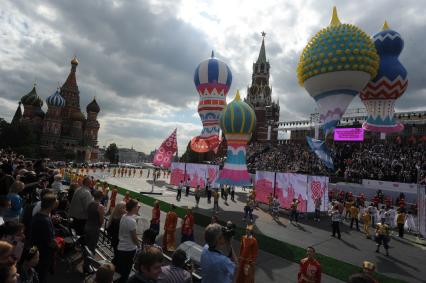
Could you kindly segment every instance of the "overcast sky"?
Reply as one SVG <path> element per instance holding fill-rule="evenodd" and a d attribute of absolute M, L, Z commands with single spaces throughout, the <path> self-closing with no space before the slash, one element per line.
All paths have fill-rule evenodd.
<path fill-rule="evenodd" d="M 315 103 L 305 90 L 298 85 L 296 77 L 296 67 L 301 51 L 311 36 L 329 23 L 332 7 L 336 4 L 341 22 L 357 25 L 371 35 L 379 31 L 385 19 L 389 22 L 390 27 L 401 33 L 405 41 L 405 47 L 400 57 L 409 74 L 409 88 L 396 104 L 397 110 L 412 110 L 423 109 L 426 101 L 426 55 L 424 48 L 426 41 L 426 1 L 368 0 L 350 1 L 271 1 L 225 0 L 221 1 L 171 0 L 115 0 L 111 1 L 89 0 L 54 0 L 50 1 L 24 0 L 0 0 L 0 115 L 10 122 L 20 98 L 29 91 L 36 79 L 39 95 L 44 99 L 55 91 L 58 83 L 62 85 L 70 70 L 70 61 L 75 53 L 80 63 L 77 70 L 77 78 L 83 111 L 90 100 L 95 96 L 101 108 L 99 140 L 100 147 L 115 141 L 120 146 L 133 146 L 138 150 L 148 152 L 154 149 L 174 128 L 178 128 L 179 154 L 183 153 L 190 138 L 200 133 L 201 123 L 196 110 L 198 96 L 193 83 L 193 73 L 198 63 L 209 57 L 213 48 L 217 57 L 229 65 L 233 74 L 233 83 L 227 98 L 232 98 L 238 88 L 245 97 L 247 87 L 250 82 L 252 64 L 257 58 L 261 42 L 261 30 L 266 32 L 266 53 L 271 65 L 271 82 L 274 100 L 279 99 L 281 108 L 281 120 L 294 120 L 306 118 L 314 109 Z M 350 107 L 362 106 L 359 99 L 355 99 Z"/>

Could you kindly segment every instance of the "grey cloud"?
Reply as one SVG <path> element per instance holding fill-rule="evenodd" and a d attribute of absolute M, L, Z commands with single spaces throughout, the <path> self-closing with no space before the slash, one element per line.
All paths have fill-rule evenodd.
<path fill-rule="evenodd" d="M 49 93 L 55 88 L 58 80 L 62 83 L 68 74 L 70 55 L 76 51 L 80 62 L 77 75 L 83 102 L 86 103 L 96 94 L 100 103 L 105 110 L 119 111 L 124 108 L 115 100 L 102 101 L 102 92 L 105 88 L 113 92 L 115 96 L 126 98 L 133 97 L 141 97 L 155 99 L 171 105 L 184 106 L 196 95 L 192 81 L 193 71 L 200 60 L 207 57 L 209 48 L 201 32 L 169 14 L 154 14 L 146 1 L 125 1 L 119 8 L 103 1 L 18 1 L 13 2 L 20 11 L 30 18 L 32 22 L 42 22 L 61 34 L 62 48 L 54 47 L 51 43 L 38 41 L 31 43 L 21 41 L 20 45 L 29 44 L 22 60 L 32 62 L 29 66 L 34 68 L 18 72 L 19 88 L 16 86 L 17 82 L 2 76 L 3 83 L 10 86 L 11 90 L 1 94 L 10 99 L 16 100 L 31 87 L 30 82 L 37 73 L 41 89 L 45 84 L 51 86 Z M 56 20 L 50 21 L 34 12 L 39 4 L 47 4 L 55 9 L 57 15 Z M 86 84 L 91 76 L 99 87 L 95 93 L 87 94 Z M 36 64 L 42 66 L 46 59 L 54 63 L 56 72 L 35 68 Z M 1 68 L 2 75 L 7 72 Z"/>

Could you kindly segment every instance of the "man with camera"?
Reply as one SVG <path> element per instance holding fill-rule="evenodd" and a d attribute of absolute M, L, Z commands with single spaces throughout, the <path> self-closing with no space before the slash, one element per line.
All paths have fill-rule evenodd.
<path fill-rule="evenodd" d="M 171 283 L 175 282 L 188 283 L 192 283 L 192 277 L 191 273 L 192 269 L 192 265 L 191 261 L 187 256 L 186 251 L 179 249 L 174 252 L 172 257 L 172 261 L 171 265 L 165 266 L 162 267 L 162 272 L 159 277 L 157 283 Z"/>
<path fill-rule="evenodd" d="M 215 223 L 208 225 L 205 231 L 205 238 L 206 244 L 203 249 L 201 256 L 202 282 L 205 283 L 214 283 L 218 282 L 225 283 L 229 283 L 233 282 L 237 260 L 237 258 L 234 252 L 231 244 L 232 234 L 232 222 L 225 227 Z M 230 250 L 228 256 L 226 256 L 219 250 Z"/>

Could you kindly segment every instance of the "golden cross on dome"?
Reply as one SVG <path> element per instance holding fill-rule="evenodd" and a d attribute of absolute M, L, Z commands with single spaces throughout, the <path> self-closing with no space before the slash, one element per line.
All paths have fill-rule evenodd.
<path fill-rule="evenodd" d="M 266 34 L 263 30 L 261 33 L 262 37 L 265 37 L 266 35 Z"/>

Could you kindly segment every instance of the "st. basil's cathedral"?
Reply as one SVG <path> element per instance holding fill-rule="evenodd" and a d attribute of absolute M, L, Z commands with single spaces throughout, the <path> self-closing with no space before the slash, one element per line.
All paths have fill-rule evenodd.
<path fill-rule="evenodd" d="M 37 93 L 35 84 L 31 91 L 22 97 L 11 124 L 18 123 L 28 123 L 32 129 L 36 137 L 35 146 L 39 147 L 40 155 L 58 160 L 63 160 L 68 157 L 64 155 L 72 156 L 76 161 L 89 161 L 98 159 L 98 150 L 97 141 L 100 125 L 97 119 L 100 108 L 95 98 L 86 106 L 87 118 L 82 112 L 80 106 L 80 92 L 77 84 L 76 75 L 76 70 L 79 63 L 75 56 L 71 61 L 71 70 L 65 82 L 57 91 L 45 99 L 48 108 L 46 114 L 42 109 L 43 101 Z M 23 114 L 21 108 L 21 103 L 24 109 Z"/>

